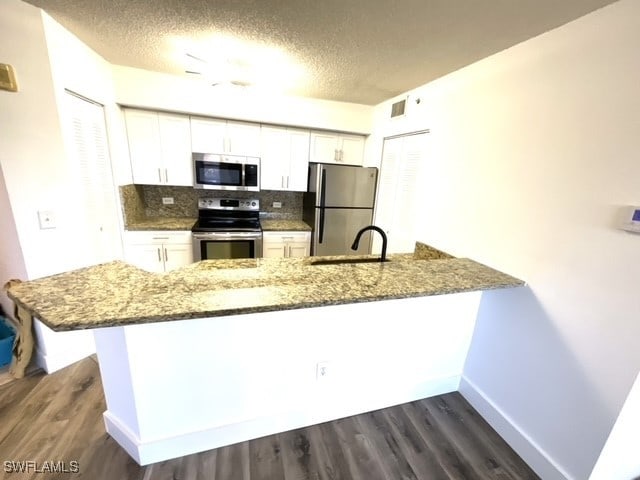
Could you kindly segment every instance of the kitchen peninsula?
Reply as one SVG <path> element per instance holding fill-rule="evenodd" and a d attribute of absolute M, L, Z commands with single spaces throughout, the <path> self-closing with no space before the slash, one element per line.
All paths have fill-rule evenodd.
<path fill-rule="evenodd" d="M 10 286 L 8 293 L 18 306 L 57 331 L 93 328 L 107 406 L 104 416 L 107 431 L 139 464 L 147 464 L 303 426 L 457 390 L 483 290 L 518 287 L 525 282 L 468 259 L 452 257 L 418 243 L 415 253 L 390 255 L 387 263 L 318 264 L 335 257 L 209 261 L 199 262 L 165 274 L 150 273 L 118 261 Z"/>

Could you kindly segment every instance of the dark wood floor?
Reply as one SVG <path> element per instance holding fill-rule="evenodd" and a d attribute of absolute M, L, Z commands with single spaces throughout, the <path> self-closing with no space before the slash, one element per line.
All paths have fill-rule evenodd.
<path fill-rule="evenodd" d="M 51 375 L 39 373 L 0 387 L 0 478 L 21 480 L 29 478 L 40 479 L 86 478 L 92 480 L 338 480 L 483 479 L 534 479 L 538 478 L 457 392 L 275 435 L 143 467 L 138 466 L 104 431 L 102 413 L 105 409 L 99 370 L 94 358 L 88 358 Z M 43 462 L 79 461 L 80 474 L 30 474 L 6 473 L 3 467 L 6 460 Z"/>

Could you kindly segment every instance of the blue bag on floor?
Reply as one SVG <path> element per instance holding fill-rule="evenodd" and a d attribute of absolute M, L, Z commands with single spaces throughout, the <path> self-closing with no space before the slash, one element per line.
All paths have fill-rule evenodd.
<path fill-rule="evenodd" d="M 0 367 L 3 367 L 11 362 L 13 348 L 16 336 L 16 333 L 13 327 L 5 317 L 0 316 Z"/>

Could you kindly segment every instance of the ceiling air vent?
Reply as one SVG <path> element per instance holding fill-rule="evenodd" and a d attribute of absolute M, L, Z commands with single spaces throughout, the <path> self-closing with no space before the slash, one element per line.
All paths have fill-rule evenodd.
<path fill-rule="evenodd" d="M 405 114 L 405 110 L 406 104 L 407 99 L 406 98 L 402 100 L 392 104 L 391 113 L 391 118 L 393 118 L 406 115 Z"/>

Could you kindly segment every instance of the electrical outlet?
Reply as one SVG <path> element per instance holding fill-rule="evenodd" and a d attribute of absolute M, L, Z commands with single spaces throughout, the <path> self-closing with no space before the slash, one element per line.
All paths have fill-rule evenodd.
<path fill-rule="evenodd" d="M 55 213 L 49 209 L 45 211 L 38 211 L 38 216 L 40 229 L 52 229 L 56 228 Z"/>
<path fill-rule="evenodd" d="M 330 377 L 330 364 L 327 360 L 322 362 L 318 362 L 316 366 L 316 380 L 320 381 L 325 380 Z"/>
<path fill-rule="evenodd" d="M 280 202 L 273 202 L 272 207 L 275 208 L 280 208 L 282 207 L 282 203 Z"/>
<path fill-rule="evenodd" d="M 172 197 L 162 197 L 162 201 L 163 205 L 173 205 L 174 203 L 174 198 Z"/>

